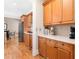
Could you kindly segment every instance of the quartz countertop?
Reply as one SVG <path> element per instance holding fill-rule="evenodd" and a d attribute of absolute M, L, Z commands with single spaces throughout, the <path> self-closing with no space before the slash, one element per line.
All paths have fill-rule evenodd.
<path fill-rule="evenodd" d="M 32 35 L 32 33 L 24 32 L 24 34 L 27 34 Z"/>
<path fill-rule="evenodd" d="M 44 37 L 50 39 L 59 41 L 68 43 L 73 44 L 75 44 L 75 39 L 70 39 L 70 38 L 66 36 L 54 35 L 48 35 L 42 34 L 38 34 L 38 36 Z"/>

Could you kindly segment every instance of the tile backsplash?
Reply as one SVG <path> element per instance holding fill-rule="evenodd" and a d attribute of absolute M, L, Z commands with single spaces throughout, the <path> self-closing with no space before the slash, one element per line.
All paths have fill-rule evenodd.
<path fill-rule="evenodd" d="M 75 27 L 75 24 L 70 24 L 66 25 L 63 25 L 55 26 L 55 34 L 59 35 L 68 36 L 69 36 L 70 32 L 70 28 L 71 26 Z"/>
<path fill-rule="evenodd" d="M 55 31 L 54 29 L 55 33 L 55 35 L 60 35 L 65 36 L 69 36 L 70 32 L 70 28 L 71 26 L 75 27 L 75 24 L 69 24 L 65 25 L 58 25 L 54 26 Z"/>

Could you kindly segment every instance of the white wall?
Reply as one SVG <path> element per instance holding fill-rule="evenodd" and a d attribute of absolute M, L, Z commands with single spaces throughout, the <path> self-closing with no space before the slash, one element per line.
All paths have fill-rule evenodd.
<path fill-rule="evenodd" d="M 4 22 L 7 23 L 8 27 L 8 30 L 18 33 L 18 30 L 19 20 L 14 18 L 10 18 L 4 17 Z"/>
<path fill-rule="evenodd" d="M 13 18 L 21 19 L 20 18 L 21 14 L 17 13 L 17 14 L 9 11 L 8 13 L 8 11 L 4 11 L 4 17 Z"/>
<path fill-rule="evenodd" d="M 38 33 L 43 31 L 43 8 L 42 4 L 43 0 L 34 0 L 33 3 L 33 42 L 32 40 L 33 44 L 32 43 L 33 47 L 32 52 L 33 56 L 37 56 L 35 55 L 39 54 L 38 49 Z"/>
<path fill-rule="evenodd" d="M 29 10 L 32 10 L 32 0 L 5 0 L 4 3 L 4 16 L 6 17 L 19 18 L 19 16 L 20 16 L 25 13 L 29 12 Z"/>
<path fill-rule="evenodd" d="M 39 0 L 37 4 L 37 15 L 36 26 L 38 34 L 41 33 L 43 33 L 44 28 L 43 21 L 43 7 L 42 3 L 43 5 L 43 0 Z"/>

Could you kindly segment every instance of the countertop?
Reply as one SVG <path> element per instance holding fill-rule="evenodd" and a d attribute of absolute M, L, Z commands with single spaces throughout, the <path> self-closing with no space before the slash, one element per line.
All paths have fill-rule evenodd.
<path fill-rule="evenodd" d="M 65 36 L 53 35 L 48 35 L 42 34 L 38 34 L 38 36 L 44 37 L 50 39 L 59 41 L 68 43 L 73 44 L 75 44 L 75 39 L 71 39 Z"/>
<path fill-rule="evenodd" d="M 27 34 L 32 35 L 32 33 L 24 32 L 24 34 Z"/>
<path fill-rule="evenodd" d="M 42 34 L 38 34 L 38 36 L 43 37 L 50 39 L 59 41 L 64 42 L 71 44 L 75 44 L 75 39 L 70 39 L 69 37 L 57 35 L 48 35 Z M 24 32 L 24 34 L 27 34 L 32 35 L 32 33 Z"/>

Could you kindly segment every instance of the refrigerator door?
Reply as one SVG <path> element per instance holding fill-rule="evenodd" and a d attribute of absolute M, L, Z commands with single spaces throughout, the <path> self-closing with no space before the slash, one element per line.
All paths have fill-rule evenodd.
<path fill-rule="evenodd" d="M 18 34 L 19 42 L 23 42 L 24 36 L 24 31 L 23 22 L 19 22 L 19 33 Z"/>

